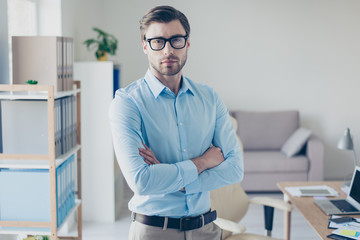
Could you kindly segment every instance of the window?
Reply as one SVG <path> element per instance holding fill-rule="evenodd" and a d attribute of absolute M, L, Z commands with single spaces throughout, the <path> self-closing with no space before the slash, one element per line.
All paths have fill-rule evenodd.
<path fill-rule="evenodd" d="M 9 73 L 10 83 L 12 83 L 12 49 L 11 40 L 12 36 L 61 36 L 61 0 L 7 0 L 8 10 L 8 25 L 9 47 Z"/>

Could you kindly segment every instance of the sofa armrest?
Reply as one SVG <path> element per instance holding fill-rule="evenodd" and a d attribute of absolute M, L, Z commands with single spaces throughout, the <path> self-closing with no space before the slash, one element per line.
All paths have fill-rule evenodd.
<path fill-rule="evenodd" d="M 306 151 L 306 155 L 308 158 L 310 163 L 310 167 L 308 177 L 308 181 L 323 181 L 324 177 L 324 145 L 322 141 L 317 137 L 315 136 L 311 136 L 307 143 Z"/>

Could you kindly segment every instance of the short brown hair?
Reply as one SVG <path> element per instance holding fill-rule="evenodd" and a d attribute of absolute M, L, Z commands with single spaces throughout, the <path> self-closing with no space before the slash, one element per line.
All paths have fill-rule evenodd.
<path fill-rule="evenodd" d="M 140 21 L 141 40 L 146 40 L 146 38 L 145 33 L 149 25 L 153 22 L 169 23 L 170 22 L 174 20 L 179 20 L 188 36 L 190 35 L 190 26 L 188 20 L 184 14 L 178 10 L 170 6 L 158 6 L 151 9 L 144 15 Z"/>

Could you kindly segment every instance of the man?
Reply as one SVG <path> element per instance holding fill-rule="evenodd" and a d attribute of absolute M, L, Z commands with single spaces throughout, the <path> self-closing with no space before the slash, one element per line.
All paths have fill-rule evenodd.
<path fill-rule="evenodd" d="M 192 81 L 182 75 L 182 69 L 185 64 L 190 46 L 190 28 L 187 18 L 180 11 L 168 6 L 160 6 L 149 10 L 140 21 L 141 38 L 144 52 L 148 56 L 149 68 L 144 78 L 140 79 L 123 89 L 118 90 L 110 108 L 110 119 L 116 156 L 124 176 L 134 195 L 129 204 L 129 208 L 133 213 L 129 239 L 169 239 L 173 240 L 182 239 L 221 239 L 221 230 L 213 222 L 216 218 L 216 212 L 210 210 L 210 196 L 209 191 L 230 184 L 241 181 L 243 176 L 243 167 L 242 154 L 225 105 L 215 92 L 209 87 Z"/>

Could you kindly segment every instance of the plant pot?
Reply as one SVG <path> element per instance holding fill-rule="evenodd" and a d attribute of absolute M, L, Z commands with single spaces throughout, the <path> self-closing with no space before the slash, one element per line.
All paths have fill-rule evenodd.
<path fill-rule="evenodd" d="M 98 51 L 97 54 L 98 58 L 96 59 L 99 61 L 107 61 L 108 56 L 108 52 L 104 52 Z"/>

